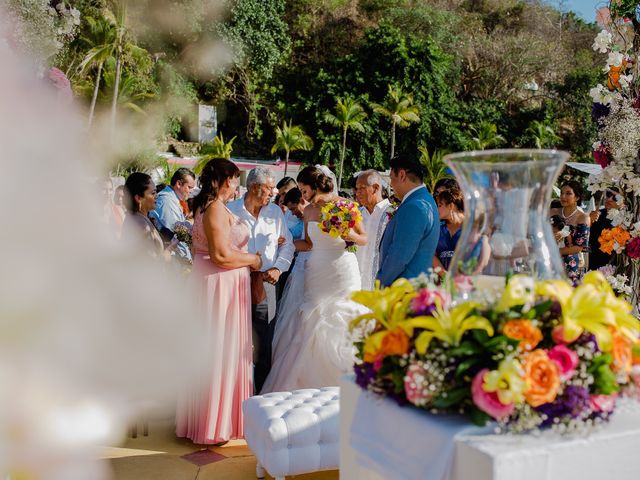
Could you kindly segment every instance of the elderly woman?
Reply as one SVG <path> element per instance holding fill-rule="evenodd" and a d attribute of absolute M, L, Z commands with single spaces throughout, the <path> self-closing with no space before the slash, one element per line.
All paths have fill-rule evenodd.
<path fill-rule="evenodd" d="M 560 253 L 563 257 L 566 273 L 570 280 L 575 283 L 580 279 L 580 253 L 587 249 L 589 245 L 590 219 L 588 215 L 578 208 L 583 199 L 583 188 L 576 180 L 571 180 L 562 184 L 560 196 L 561 208 L 551 209 L 550 215 L 560 215 L 566 225 L 570 227 L 570 232 L 569 236 L 565 238 L 565 247 L 560 248 Z"/>

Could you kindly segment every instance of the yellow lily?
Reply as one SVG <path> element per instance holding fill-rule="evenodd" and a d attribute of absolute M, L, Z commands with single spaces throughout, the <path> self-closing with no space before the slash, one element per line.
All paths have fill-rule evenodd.
<path fill-rule="evenodd" d="M 528 275 L 518 274 L 510 278 L 496 307 L 496 310 L 500 312 L 505 311 L 514 306 L 533 303 L 535 296 L 534 283 L 533 278 Z"/>
<path fill-rule="evenodd" d="M 415 289 L 407 279 L 398 279 L 389 287 L 381 289 L 378 281 L 373 291 L 359 291 L 355 292 L 351 295 L 352 300 L 372 310 L 357 317 L 350 322 L 350 328 L 353 328 L 364 320 L 374 319 L 388 331 L 399 325 L 397 324 L 406 318 L 411 301 L 416 295 Z"/>
<path fill-rule="evenodd" d="M 610 351 L 612 347 L 612 340 L 611 327 L 617 328 L 616 313 L 611 306 L 615 303 L 611 298 L 615 296 L 604 293 L 606 289 L 595 276 L 590 276 L 586 284 L 573 288 L 565 281 L 549 281 L 537 283 L 536 290 L 540 295 L 554 298 L 559 302 L 562 308 L 562 317 L 565 341 L 576 338 L 586 330 L 594 335 L 600 348 L 604 351 Z"/>
<path fill-rule="evenodd" d="M 402 323 L 406 327 L 411 327 L 410 336 L 413 332 L 413 328 L 423 328 L 427 330 L 418 336 L 415 343 L 417 352 L 423 355 L 427 350 L 432 339 L 436 338 L 451 345 L 458 345 L 464 333 L 469 330 L 477 329 L 486 331 L 491 337 L 495 333 L 489 320 L 478 315 L 469 315 L 471 311 L 480 305 L 472 302 L 466 302 L 444 311 L 440 305 L 437 305 L 433 317 L 427 316 L 421 316 L 410 319 Z"/>

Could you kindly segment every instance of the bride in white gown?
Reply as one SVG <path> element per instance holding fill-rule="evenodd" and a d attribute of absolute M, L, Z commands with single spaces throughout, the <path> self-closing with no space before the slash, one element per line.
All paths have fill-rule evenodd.
<path fill-rule="evenodd" d="M 298 176 L 299 187 L 304 197 L 312 203 L 305 210 L 305 240 L 297 241 L 297 247 L 302 251 L 307 251 L 304 268 L 299 268 L 297 259 L 282 299 L 274 336 L 272 368 L 261 392 L 290 391 L 295 389 L 338 385 L 341 376 L 351 370 L 354 360 L 354 348 L 349 336 L 348 325 L 351 319 L 365 312 L 365 308 L 349 299 L 351 293 L 360 289 L 360 275 L 355 254 L 346 250 L 345 239 L 331 237 L 318 229 L 321 206 L 338 198 L 333 192 L 333 180 L 316 167 L 306 167 Z M 366 235 L 361 224 L 351 231 L 347 238 L 359 245 L 366 245 Z"/>

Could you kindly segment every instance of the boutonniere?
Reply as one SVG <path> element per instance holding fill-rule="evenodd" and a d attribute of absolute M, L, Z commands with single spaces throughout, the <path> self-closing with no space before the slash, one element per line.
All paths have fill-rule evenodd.
<path fill-rule="evenodd" d="M 399 203 L 394 202 L 390 202 L 390 203 L 386 210 L 387 219 L 390 221 L 392 219 L 396 212 L 399 206 Z"/>

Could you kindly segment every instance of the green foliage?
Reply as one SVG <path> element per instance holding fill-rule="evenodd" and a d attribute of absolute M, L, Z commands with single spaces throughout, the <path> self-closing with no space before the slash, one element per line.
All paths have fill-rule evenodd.
<path fill-rule="evenodd" d="M 425 168 L 424 182 L 430 192 L 434 192 L 436 183 L 443 179 L 453 177 L 447 172 L 448 168 L 444 162 L 443 158 L 448 152 L 445 150 L 437 149 L 431 155 L 426 145 L 420 145 L 418 148 L 420 155 L 419 160 Z"/>
<path fill-rule="evenodd" d="M 199 175 L 208 161 L 214 158 L 226 159 L 230 159 L 233 149 L 233 143 L 236 138 L 234 135 L 228 142 L 225 142 L 224 138 L 221 132 L 216 135 L 212 144 L 207 144 L 203 145 L 200 151 L 202 158 L 197 163 L 194 168 L 194 172 Z"/>
<path fill-rule="evenodd" d="M 533 144 L 537 149 L 548 148 L 552 148 L 560 139 L 555 133 L 552 127 L 538 120 L 534 120 L 530 124 L 525 133 L 529 134 L 533 140 Z"/>
<path fill-rule="evenodd" d="M 488 148 L 494 148 L 499 146 L 505 142 L 505 138 L 497 132 L 497 126 L 493 123 L 485 121 L 480 123 L 478 127 L 469 127 L 474 136 L 471 138 L 472 148 L 475 150 L 484 150 Z"/>
<path fill-rule="evenodd" d="M 594 376 L 594 385 L 595 389 L 598 394 L 607 395 L 617 392 L 619 388 L 618 387 L 615 375 L 611 369 L 611 364 L 613 360 L 610 354 L 607 353 L 594 357 L 591 364 L 588 369 L 588 372 Z"/>
<path fill-rule="evenodd" d="M 270 152 L 273 154 L 279 151 L 285 151 L 285 169 L 284 173 L 286 177 L 288 165 L 289 155 L 291 151 L 306 150 L 311 150 L 313 147 L 313 139 L 307 135 L 302 127 L 297 125 L 293 125 L 291 120 L 288 124 L 284 121 L 282 127 L 276 127 L 276 140 Z"/>

